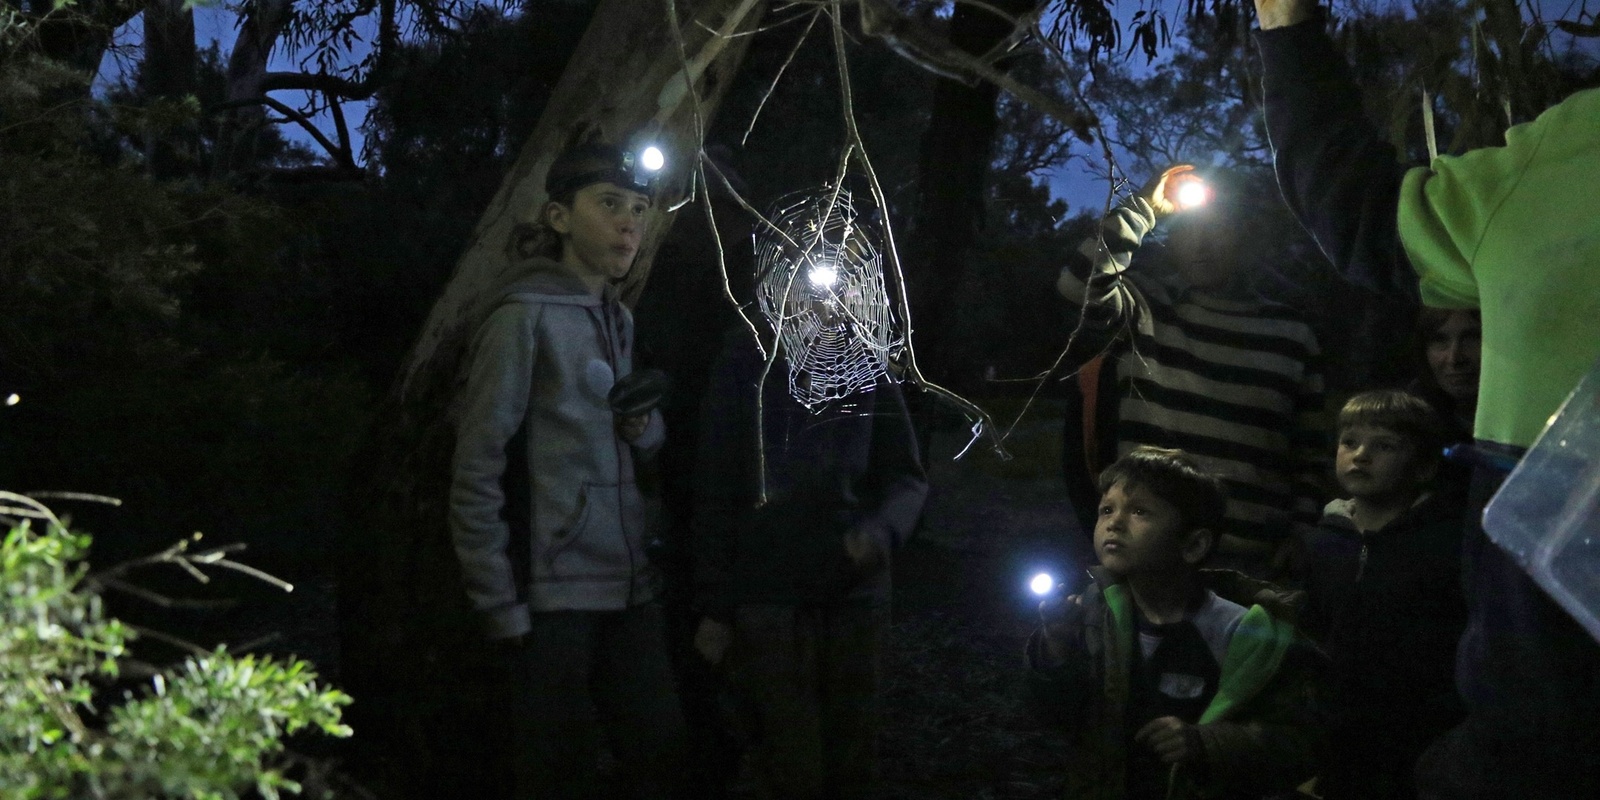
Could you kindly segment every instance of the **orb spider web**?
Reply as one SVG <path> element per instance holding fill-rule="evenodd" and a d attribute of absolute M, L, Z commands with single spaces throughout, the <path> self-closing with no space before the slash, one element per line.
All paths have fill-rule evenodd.
<path fill-rule="evenodd" d="M 816 412 L 822 404 L 872 389 L 880 377 L 887 374 L 889 359 L 902 342 L 895 334 L 875 226 L 863 223 L 851 193 L 843 187 L 825 186 L 789 195 L 779 200 L 754 238 L 758 301 L 762 312 L 772 324 L 788 365 L 790 394 L 804 406 Z"/>

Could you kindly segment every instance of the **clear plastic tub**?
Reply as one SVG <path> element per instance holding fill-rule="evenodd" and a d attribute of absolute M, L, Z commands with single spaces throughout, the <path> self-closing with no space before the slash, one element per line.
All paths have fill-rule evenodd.
<path fill-rule="evenodd" d="M 1552 418 L 1548 426 L 1485 509 L 1484 523 L 1487 536 L 1510 554 L 1559 603 L 1600 641 L 1600 362 L 1596 363 Z"/>

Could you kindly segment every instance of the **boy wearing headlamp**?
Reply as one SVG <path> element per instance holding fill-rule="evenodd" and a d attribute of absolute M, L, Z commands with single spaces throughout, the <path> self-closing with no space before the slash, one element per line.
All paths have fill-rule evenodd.
<path fill-rule="evenodd" d="M 645 506 L 635 479 L 635 461 L 652 456 L 665 440 L 659 412 L 619 416 L 606 401 L 613 386 L 632 372 L 633 323 L 614 286 L 631 268 L 645 230 L 654 188 L 631 154 L 602 143 L 571 146 L 554 161 L 545 180 L 549 200 L 536 221 L 515 231 L 510 252 L 529 275 L 508 287 L 476 336 L 460 401 L 450 501 L 450 528 L 469 597 L 511 670 L 518 797 L 590 797 L 596 792 L 597 728 L 601 726 L 636 797 L 665 797 L 680 758 L 685 733 L 667 654 L 654 574 L 645 556 Z"/>

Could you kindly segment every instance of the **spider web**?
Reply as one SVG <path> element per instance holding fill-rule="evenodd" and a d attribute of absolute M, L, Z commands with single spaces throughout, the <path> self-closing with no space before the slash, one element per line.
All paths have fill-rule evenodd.
<path fill-rule="evenodd" d="M 902 343 L 896 335 L 884 280 L 883 260 L 875 239 L 875 227 L 863 224 L 848 189 L 825 186 L 789 195 L 780 200 L 754 239 L 759 306 L 773 325 L 789 368 L 789 392 L 799 403 L 814 411 L 822 404 L 873 389 L 879 377 L 886 375 L 890 356 Z"/>

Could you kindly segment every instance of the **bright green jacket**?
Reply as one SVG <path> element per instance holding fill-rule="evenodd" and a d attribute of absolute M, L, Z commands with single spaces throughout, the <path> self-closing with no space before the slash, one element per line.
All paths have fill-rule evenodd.
<path fill-rule="evenodd" d="M 1430 168 L 1411 169 L 1403 182 L 1398 218 L 1401 241 L 1419 277 L 1423 303 L 1441 308 L 1481 308 L 1483 325 L 1482 376 L 1475 426 L 1476 438 L 1528 447 L 1563 400 L 1600 355 L 1600 88 L 1576 93 L 1530 122 L 1507 130 L 1505 146 L 1436 158 Z"/>

